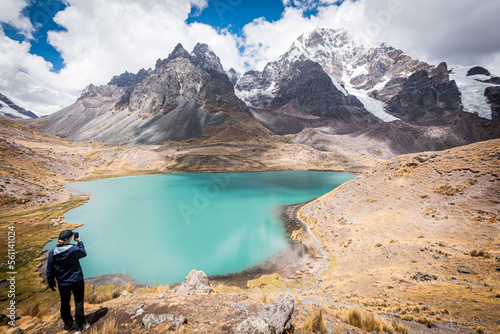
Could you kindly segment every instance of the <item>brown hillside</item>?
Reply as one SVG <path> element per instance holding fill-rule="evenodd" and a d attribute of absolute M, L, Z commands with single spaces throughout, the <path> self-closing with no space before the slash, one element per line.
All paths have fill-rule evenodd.
<path fill-rule="evenodd" d="M 500 217 L 500 140 L 492 140 L 442 152 L 431 152 L 400 156 L 379 164 L 371 171 L 362 175 L 304 207 L 298 214 L 320 239 L 332 260 L 332 266 L 324 275 L 326 294 L 338 298 L 353 294 L 367 298 L 382 296 L 387 298 L 385 307 L 397 307 L 395 311 L 414 319 L 419 317 L 418 313 L 410 315 L 400 309 L 401 300 L 414 300 L 429 308 L 447 310 L 452 317 L 462 322 L 480 326 L 484 325 L 494 332 L 499 332 L 500 306 L 500 236 L 498 228 Z"/>

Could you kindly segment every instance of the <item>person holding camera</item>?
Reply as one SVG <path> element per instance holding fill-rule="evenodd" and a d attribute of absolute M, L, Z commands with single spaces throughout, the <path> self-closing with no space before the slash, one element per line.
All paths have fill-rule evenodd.
<path fill-rule="evenodd" d="M 57 243 L 57 247 L 49 252 L 47 267 L 47 279 L 50 289 L 54 292 L 57 283 L 61 300 L 61 305 L 60 309 L 61 317 L 64 322 L 64 328 L 63 333 L 67 333 L 71 331 L 76 330 L 75 334 L 78 334 L 82 332 L 85 320 L 84 307 L 84 293 L 85 289 L 83 272 L 79 262 L 79 260 L 87 255 L 83 244 L 77 232 L 74 233 L 70 230 L 65 230 L 60 233 Z M 70 305 L 71 293 L 73 293 L 75 302 L 75 321 L 72 316 Z M 78 245 L 69 244 L 73 237 Z"/>

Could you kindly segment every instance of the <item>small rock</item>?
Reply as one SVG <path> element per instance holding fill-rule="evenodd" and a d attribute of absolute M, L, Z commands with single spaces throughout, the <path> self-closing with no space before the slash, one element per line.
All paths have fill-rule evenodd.
<path fill-rule="evenodd" d="M 427 161 L 429 158 L 429 156 L 422 155 L 418 155 L 420 156 L 417 156 L 417 160 L 422 163 Z"/>
<path fill-rule="evenodd" d="M 428 273 L 417 272 L 416 274 L 410 277 L 410 279 L 411 279 L 418 282 L 421 281 L 429 281 L 436 280 L 439 278 L 435 275 L 427 274 Z"/>
<path fill-rule="evenodd" d="M 232 303 L 231 302 L 230 307 L 235 307 L 240 310 L 246 313 L 247 314 L 249 314 L 249 312 L 247 308 L 243 305 L 239 303 Z M 233 312 L 234 314 L 234 311 Z"/>
<path fill-rule="evenodd" d="M 474 272 L 469 268 L 465 266 L 462 266 L 458 268 L 458 272 L 465 274 L 475 274 L 475 272 Z"/>
<path fill-rule="evenodd" d="M 147 314 L 143 317 L 142 321 L 142 325 L 148 330 L 160 323 L 167 321 L 174 321 L 175 319 L 174 315 L 170 314 L 163 314 L 159 315 L 151 314 Z"/>
<path fill-rule="evenodd" d="M 135 315 L 139 309 L 140 309 L 145 305 L 143 304 L 140 304 L 136 305 L 132 307 L 126 309 L 125 311 L 126 313 L 131 315 Z"/>
<path fill-rule="evenodd" d="M 394 289 L 394 286 L 392 285 L 388 285 L 388 289 Z"/>
<path fill-rule="evenodd" d="M 378 247 L 377 248 L 382 246 L 382 243 L 378 243 L 374 245 L 376 246 L 374 247 Z"/>
<path fill-rule="evenodd" d="M 188 319 L 184 317 L 179 317 L 174 320 L 174 321 L 171 325 L 169 329 L 175 331 L 181 327 L 182 325 L 187 323 L 188 321 Z"/>
<path fill-rule="evenodd" d="M 433 256 L 435 259 L 439 259 L 441 257 L 439 255 L 435 255 Z"/>
<path fill-rule="evenodd" d="M 164 294 L 163 293 L 159 295 L 158 298 L 159 299 L 163 299 L 164 298 Z"/>
<path fill-rule="evenodd" d="M 447 247 L 447 244 L 443 242 L 439 242 L 438 245 L 442 247 Z"/>
<path fill-rule="evenodd" d="M 132 295 L 129 291 L 125 290 L 121 293 L 120 297 L 127 297 Z"/>

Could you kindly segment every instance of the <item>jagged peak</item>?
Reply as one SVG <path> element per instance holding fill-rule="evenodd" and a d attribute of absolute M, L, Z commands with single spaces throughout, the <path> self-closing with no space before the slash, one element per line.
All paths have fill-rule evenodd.
<path fill-rule="evenodd" d="M 151 69 L 146 70 L 142 67 L 136 74 L 127 72 L 126 70 L 123 74 L 113 76 L 111 80 L 108 83 L 108 85 L 115 85 L 121 87 L 128 87 L 132 86 L 136 84 L 146 77 L 150 72 L 151 74 Z"/>
<path fill-rule="evenodd" d="M 181 43 L 178 43 L 172 52 L 169 56 L 168 59 L 174 59 L 179 57 L 183 57 L 187 58 L 189 57 L 189 53 L 188 52 L 183 46 Z"/>
<path fill-rule="evenodd" d="M 233 88 L 236 84 L 238 79 L 238 76 L 234 68 L 230 68 L 226 73 L 230 80 L 233 85 Z"/>
<path fill-rule="evenodd" d="M 217 71 L 221 73 L 225 73 L 219 58 L 207 44 L 201 43 L 197 43 L 190 55 L 191 60 L 196 64 L 205 70 L 213 70 Z"/>
<path fill-rule="evenodd" d="M 155 69 L 157 69 L 171 61 L 172 60 L 181 57 L 189 59 L 190 55 L 186 49 L 185 49 L 181 43 L 178 43 L 174 49 L 169 55 L 167 58 L 163 59 L 160 58 L 156 60 Z"/>

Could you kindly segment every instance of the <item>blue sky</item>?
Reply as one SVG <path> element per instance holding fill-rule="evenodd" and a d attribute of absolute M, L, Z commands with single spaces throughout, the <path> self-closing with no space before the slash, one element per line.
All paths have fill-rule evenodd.
<path fill-rule="evenodd" d="M 235 34 L 241 34 L 243 26 L 251 22 L 256 18 L 263 17 L 268 21 L 278 21 L 284 9 L 283 1 L 279 0 L 215 0 L 208 3 L 209 6 L 200 13 L 196 8 L 193 8 L 187 21 L 188 23 L 197 22 L 203 23 L 219 29 L 228 29 Z"/>
<path fill-rule="evenodd" d="M 166 58 L 179 41 L 189 51 L 199 42 L 208 44 L 220 58 L 225 69 L 234 68 L 239 74 L 251 69 L 262 70 L 266 63 L 274 60 L 284 53 L 299 36 L 317 27 L 342 28 L 373 43 L 385 42 L 404 51 L 413 57 L 435 64 L 445 60 L 450 64 L 483 65 L 500 76 L 500 30 L 496 29 L 500 2 L 488 0 L 289 0 L 0 0 L 0 92 L 27 109 L 43 114 L 50 114 L 74 102 L 89 83 L 97 85 L 106 84 L 112 76 L 126 71 L 135 72 L 142 68 L 153 67 L 157 58 Z"/>
<path fill-rule="evenodd" d="M 279 20 L 285 8 L 283 1 L 279 0 L 210 0 L 207 7 L 202 10 L 193 6 L 185 23 L 202 23 L 210 26 L 218 30 L 227 30 L 233 34 L 240 36 L 244 26 L 258 18 L 262 18 L 267 21 L 272 22 Z M 49 31 L 65 31 L 65 28 L 54 22 L 54 17 L 59 11 L 63 11 L 68 5 L 63 0 L 34 0 L 22 10 L 22 15 L 26 16 L 34 27 L 33 35 L 29 38 L 20 30 L 8 23 L 2 23 L 2 27 L 6 36 L 17 41 L 30 41 L 30 53 L 42 57 L 53 65 L 52 71 L 59 72 L 64 66 L 64 60 L 58 50 L 48 42 L 47 35 Z M 304 16 L 309 17 L 317 13 L 317 9 L 313 6 L 304 11 Z M 290 1 L 290 7 L 296 8 L 301 6 Z"/>
<path fill-rule="evenodd" d="M 64 31 L 65 29 L 54 22 L 53 18 L 57 12 L 65 9 L 67 5 L 60 1 L 56 0 L 34 0 L 31 4 L 25 7 L 22 11 L 22 15 L 28 17 L 32 25 L 36 28 L 33 32 L 30 41 L 31 46 L 30 51 L 31 54 L 42 56 L 47 61 L 53 64 L 55 71 L 59 71 L 63 66 L 63 60 L 60 54 L 52 45 L 47 42 L 47 35 L 48 31 Z M 22 32 L 11 24 L 2 22 L 2 27 L 6 35 L 11 39 L 22 42 L 28 39 Z"/>

